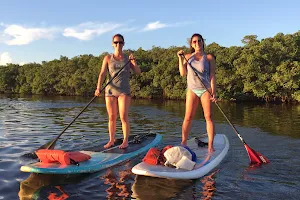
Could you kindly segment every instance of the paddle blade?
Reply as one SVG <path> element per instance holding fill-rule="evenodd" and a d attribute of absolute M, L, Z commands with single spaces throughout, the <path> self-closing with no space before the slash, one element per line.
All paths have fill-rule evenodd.
<path fill-rule="evenodd" d="M 269 160 L 265 157 L 259 153 L 255 151 L 246 144 L 244 145 L 246 149 L 250 160 L 250 164 L 264 164 L 269 163 Z"/>
<path fill-rule="evenodd" d="M 38 157 L 35 152 L 31 152 L 33 153 L 28 153 L 21 156 L 23 158 L 37 159 Z"/>
<path fill-rule="evenodd" d="M 37 150 L 42 149 L 53 149 L 56 143 L 56 140 L 52 145 L 53 140 L 52 140 L 48 142 L 37 149 Z M 23 154 L 25 155 L 21 156 L 22 157 L 34 159 L 37 159 L 38 157 L 35 152 L 30 152 L 32 153 Z"/>

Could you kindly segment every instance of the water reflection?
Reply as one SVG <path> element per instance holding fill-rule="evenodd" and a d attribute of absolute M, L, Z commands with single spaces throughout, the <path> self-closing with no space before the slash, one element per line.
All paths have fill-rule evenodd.
<path fill-rule="evenodd" d="M 131 169 L 128 165 L 128 162 L 125 166 L 129 167 L 130 168 L 125 170 L 121 170 L 118 172 L 118 176 L 112 169 L 107 170 L 106 174 L 100 178 L 103 179 L 104 179 L 104 184 L 109 185 L 109 186 L 110 187 L 105 190 L 107 194 L 107 199 L 124 199 L 124 200 L 131 196 L 131 185 L 130 180 L 134 179 L 133 178 L 133 174 L 131 173 Z"/>
<path fill-rule="evenodd" d="M 20 190 L 18 194 L 20 200 L 43 199 L 57 199 L 64 200 L 69 198 L 69 194 L 64 190 L 64 185 L 72 183 L 75 183 L 80 181 L 86 177 L 86 175 L 67 175 L 41 174 L 31 173 L 28 178 L 21 182 L 20 185 Z"/>
<path fill-rule="evenodd" d="M 198 180 L 194 181 L 190 180 L 166 179 L 142 176 L 136 176 L 131 173 L 131 169 L 128 162 L 123 166 L 127 170 L 111 170 L 113 169 L 106 170 L 104 175 L 95 174 L 93 175 L 59 175 L 37 174 L 33 173 L 25 180 L 20 183 L 20 190 L 18 194 L 20 200 L 43 199 L 54 199 L 65 200 L 76 196 L 75 192 L 77 192 L 79 188 L 75 189 L 70 189 L 70 184 L 74 184 L 79 183 L 77 187 L 84 184 L 83 180 L 87 178 L 89 182 L 92 181 L 91 177 L 97 177 L 103 180 L 103 184 L 109 186 L 105 191 L 107 194 L 106 199 L 123 199 L 125 200 L 130 198 L 143 200 L 144 199 L 185 199 L 183 200 L 192 199 L 203 199 L 207 200 L 212 198 L 216 190 L 214 177 L 218 171 L 216 171 L 207 176 L 203 177 L 200 185 Z M 87 187 L 92 187 L 93 184 L 88 183 Z M 69 186 L 69 192 L 64 188 Z M 97 191 L 101 193 L 103 191 L 99 190 Z M 202 188 L 198 188 L 201 184 Z"/>
<path fill-rule="evenodd" d="M 214 178 L 214 176 L 220 171 L 218 170 L 215 171 L 208 175 L 203 177 L 201 180 L 202 184 L 203 182 L 202 193 L 201 191 L 202 196 L 201 199 L 208 200 L 212 199 L 213 196 L 217 189 L 216 188 L 216 182 Z"/>
<path fill-rule="evenodd" d="M 43 199 L 61 200 L 72 199 L 127 199 L 132 195 L 131 186 L 135 175 L 131 171 L 132 163 L 128 162 L 120 166 L 90 174 L 67 175 L 43 174 L 39 174 L 33 173 L 29 175 L 29 177 L 20 183 L 20 189 L 18 195 L 20 200 Z"/>
<path fill-rule="evenodd" d="M 251 127 L 257 127 L 271 134 L 278 135 L 285 135 L 290 136 L 296 138 L 300 138 L 300 105 L 280 104 L 266 104 L 242 103 L 218 102 L 223 111 L 233 124 L 240 126 Z M 174 114 L 178 117 L 183 118 L 185 110 L 185 101 L 176 101 L 170 100 L 166 101 L 158 100 L 135 100 L 132 104 L 147 106 L 156 108 L 162 111 L 163 110 L 170 112 Z M 215 123 L 219 123 L 228 124 L 224 117 L 215 105 L 213 105 L 213 112 Z M 203 113 L 200 106 L 197 111 L 194 119 L 204 121 Z M 178 123 L 181 125 L 182 121 Z"/>
<path fill-rule="evenodd" d="M 151 177 L 141 176 L 136 176 L 134 184 L 133 184 L 131 189 L 133 193 L 132 194 L 132 198 L 141 200 L 148 199 L 153 199 L 157 200 L 164 199 L 176 198 L 177 200 L 178 195 L 180 195 L 185 187 L 191 186 L 194 182 L 192 180 L 188 180 L 168 179 Z M 188 195 L 187 197 L 186 195 L 184 199 L 188 199 Z"/>
<path fill-rule="evenodd" d="M 190 200 L 188 199 L 197 200 L 199 199 L 208 200 L 212 199 L 217 191 L 215 177 L 219 170 L 215 170 L 208 175 L 200 179 L 196 180 L 174 179 L 157 178 L 153 177 L 141 176 L 136 176 L 135 181 L 131 188 L 132 192 L 132 198 L 140 200 L 151 199 L 159 200 L 162 199 L 177 199 Z"/>

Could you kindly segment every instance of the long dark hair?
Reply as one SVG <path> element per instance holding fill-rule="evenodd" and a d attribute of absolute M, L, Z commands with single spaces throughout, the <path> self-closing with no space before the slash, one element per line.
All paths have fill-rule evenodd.
<path fill-rule="evenodd" d="M 191 43 L 192 45 L 192 39 L 195 37 L 197 37 L 201 39 L 203 45 L 202 48 L 204 52 L 204 46 L 205 46 L 203 37 L 201 37 L 203 36 L 198 33 L 195 33 L 191 36 L 190 41 L 190 52 L 193 53 L 195 52 L 195 50 L 192 46 Z"/>
<path fill-rule="evenodd" d="M 115 37 L 120 37 L 123 41 L 124 42 L 125 42 L 124 39 L 123 35 L 119 34 L 115 34 L 112 38 L 112 40 L 113 42 Z"/>

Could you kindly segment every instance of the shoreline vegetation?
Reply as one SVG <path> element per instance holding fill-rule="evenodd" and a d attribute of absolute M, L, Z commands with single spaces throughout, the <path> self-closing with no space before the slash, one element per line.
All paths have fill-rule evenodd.
<path fill-rule="evenodd" d="M 247 35 L 242 40 L 244 46 L 239 46 L 223 47 L 214 42 L 205 47 L 206 52 L 212 54 L 216 57 L 217 96 L 220 101 L 234 101 L 241 102 L 245 101 L 268 102 L 300 103 L 300 31 L 293 34 L 287 34 L 279 33 L 273 37 L 263 39 L 259 42 L 256 35 Z M 102 61 L 104 57 L 109 52 L 105 52 L 98 56 L 90 55 L 81 55 L 71 58 L 63 56 L 57 59 L 40 63 L 28 63 L 23 65 L 13 64 L 8 64 L 5 66 L 0 66 L 0 93 L 5 94 L 27 94 L 75 96 L 93 96 L 96 86 L 98 76 Z M 176 54 L 179 49 L 183 49 L 186 53 L 189 51 L 187 46 L 179 47 L 172 46 L 168 48 L 157 47 L 153 46 L 151 50 L 144 50 L 141 48 L 134 50 L 129 49 L 124 51 L 128 56 L 131 51 L 134 55 L 142 71 L 140 75 L 132 75 L 130 82 L 131 86 L 131 94 L 133 98 L 139 99 L 172 99 L 181 100 L 185 99 L 186 85 L 186 78 L 179 75 L 178 64 L 178 59 Z"/>

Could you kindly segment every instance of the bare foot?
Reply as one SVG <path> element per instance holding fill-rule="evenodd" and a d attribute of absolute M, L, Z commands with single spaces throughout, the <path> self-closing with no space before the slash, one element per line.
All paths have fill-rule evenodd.
<path fill-rule="evenodd" d="M 128 141 L 123 141 L 123 143 L 118 147 L 121 149 L 127 148 L 128 146 Z"/>
<path fill-rule="evenodd" d="M 105 145 L 104 146 L 105 149 L 109 148 L 114 145 L 114 141 L 110 141 Z"/>
<path fill-rule="evenodd" d="M 187 142 L 181 142 L 182 147 L 183 146 L 187 146 Z"/>

